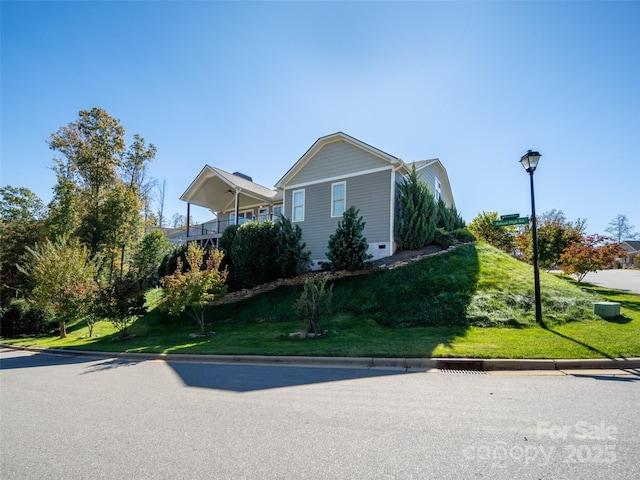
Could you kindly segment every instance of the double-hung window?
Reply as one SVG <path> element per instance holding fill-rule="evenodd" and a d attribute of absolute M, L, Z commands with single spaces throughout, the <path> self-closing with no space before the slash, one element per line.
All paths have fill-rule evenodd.
<path fill-rule="evenodd" d="M 438 178 L 436 176 L 435 181 L 435 201 L 437 202 L 440 200 L 441 196 L 441 191 L 442 189 L 441 184 Z"/>
<path fill-rule="evenodd" d="M 292 221 L 297 222 L 304 221 L 305 203 L 305 190 L 296 190 L 292 192 Z"/>
<path fill-rule="evenodd" d="M 331 198 L 331 217 L 341 217 L 345 211 L 346 197 L 346 182 L 332 183 Z"/>

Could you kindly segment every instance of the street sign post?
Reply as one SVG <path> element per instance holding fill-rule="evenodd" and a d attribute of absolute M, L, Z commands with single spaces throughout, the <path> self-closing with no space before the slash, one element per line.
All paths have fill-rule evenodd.
<path fill-rule="evenodd" d="M 520 225 L 529 223 L 529 218 L 527 217 L 520 217 L 516 218 L 509 218 L 496 221 L 493 221 L 492 224 L 495 227 L 507 226 L 516 225 Z"/>

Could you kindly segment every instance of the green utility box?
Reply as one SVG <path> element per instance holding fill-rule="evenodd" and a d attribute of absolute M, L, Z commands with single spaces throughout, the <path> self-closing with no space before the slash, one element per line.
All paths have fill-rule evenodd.
<path fill-rule="evenodd" d="M 603 318 L 612 318 L 620 315 L 620 302 L 594 302 L 594 314 L 595 314 Z"/>

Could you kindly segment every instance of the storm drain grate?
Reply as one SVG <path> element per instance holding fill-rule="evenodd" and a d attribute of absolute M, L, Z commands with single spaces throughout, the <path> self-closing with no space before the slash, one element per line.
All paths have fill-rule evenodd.
<path fill-rule="evenodd" d="M 441 371 L 439 372 L 446 374 L 457 374 L 478 375 L 487 375 L 486 371 L 475 370 L 463 369 L 462 370 L 458 369 L 450 369 L 444 368 L 439 370 Z"/>

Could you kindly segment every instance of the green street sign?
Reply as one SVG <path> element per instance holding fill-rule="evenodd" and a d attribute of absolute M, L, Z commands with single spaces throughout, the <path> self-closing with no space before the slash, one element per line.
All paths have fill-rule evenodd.
<path fill-rule="evenodd" d="M 516 225 L 526 224 L 530 222 L 528 217 L 521 217 L 517 218 L 511 218 L 495 221 L 491 223 L 495 227 L 507 226 Z"/>
<path fill-rule="evenodd" d="M 502 220 L 506 220 L 518 218 L 520 217 L 520 215 L 516 213 L 516 214 L 501 215 L 500 218 Z"/>

